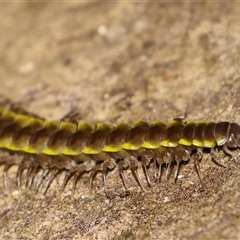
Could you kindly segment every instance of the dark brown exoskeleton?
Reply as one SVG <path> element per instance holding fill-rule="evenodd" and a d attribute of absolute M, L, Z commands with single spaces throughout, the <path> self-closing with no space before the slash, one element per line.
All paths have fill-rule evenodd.
<path fill-rule="evenodd" d="M 83 173 L 88 172 L 90 177 L 90 186 L 92 186 L 92 182 L 96 173 L 101 170 L 103 179 L 105 191 L 106 191 L 106 178 L 107 172 L 117 166 L 125 188 L 127 189 L 127 181 L 124 175 L 125 168 L 130 168 L 141 189 L 144 189 L 138 174 L 138 168 L 140 164 L 144 171 L 148 185 L 151 186 L 150 177 L 148 171 L 150 163 L 154 161 L 155 171 L 154 177 L 158 182 L 161 178 L 162 166 L 167 164 L 167 170 L 166 174 L 169 178 L 171 166 L 176 162 L 175 180 L 177 179 L 179 170 L 180 163 L 183 161 L 193 160 L 201 183 L 200 170 L 199 163 L 202 158 L 204 153 L 204 149 L 208 149 L 213 160 L 222 166 L 216 155 L 215 149 L 222 149 L 227 154 L 234 158 L 233 149 L 240 148 L 240 127 L 237 123 L 223 122 L 214 123 L 210 122 L 200 121 L 196 123 L 192 121 L 183 121 L 179 119 L 174 119 L 167 123 L 157 121 L 150 123 L 139 121 L 132 124 L 127 124 L 121 123 L 114 125 L 99 123 L 95 125 L 81 122 L 60 120 L 62 121 L 51 121 L 40 118 L 36 116 L 15 112 L 11 110 L 0 107 L 0 147 L 4 152 L 19 154 L 23 158 L 5 157 L 1 157 L 0 164 L 4 164 L 4 183 L 7 189 L 7 172 L 10 166 L 14 165 L 18 165 L 17 176 L 17 183 L 20 187 L 23 170 L 27 170 L 27 185 L 31 186 L 37 173 L 42 169 L 42 173 L 36 182 L 38 188 L 46 177 L 47 181 L 47 189 L 52 181 L 59 172 L 66 171 L 62 189 L 73 175 L 73 192 L 79 178 Z"/>

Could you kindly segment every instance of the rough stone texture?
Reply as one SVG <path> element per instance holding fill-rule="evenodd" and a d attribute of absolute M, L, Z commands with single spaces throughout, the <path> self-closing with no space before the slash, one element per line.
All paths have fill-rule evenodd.
<path fill-rule="evenodd" d="M 177 116 L 195 120 L 204 119 L 217 121 L 224 120 L 239 122 L 240 96 L 239 66 L 240 58 L 240 34 L 239 30 L 240 14 L 240 3 L 152 3 L 102 3 L 25 3 L 0 3 L 0 92 L 14 101 L 21 101 L 26 110 L 51 119 L 59 119 L 72 109 L 78 108 L 81 119 L 92 122 L 106 122 L 129 121 L 140 119 L 151 121 L 157 119 L 167 120 Z M 59 181 L 55 180 L 46 195 L 25 189 L 20 193 L 13 184 L 16 168 L 11 169 L 10 176 L 12 183 L 8 194 L 4 194 L 4 190 L 1 184 L 0 215 L 0 239 L 7 239 L 237 239 L 240 235 L 240 185 L 239 174 L 240 164 L 238 160 L 229 161 L 226 157 L 221 160 L 228 168 L 219 167 L 208 158 L 204 158 L 200 164 L 206 191 L 198 191 L 198 179 L 191 162 L 182 166 L 177 184 L 173 184 L 173 176 L 167 182 L 163 176 L 161 184 L 150 188 L 146 187 L 146 191 L 141 193 L 129 170 L 127 172 L 131 195 L 124 197 L 124 189 L 116 170 L 108 174 L 109 199 L 104 195 L 100 173 L 94 182 L 94 194 L 89 198 L 87 175 L 79 181 L 75 195 L 71 197 L 70 182 L 61 196 L 60 191 L 61 175 Z M 140 170 L 141 178 L 145 178 Z"/>

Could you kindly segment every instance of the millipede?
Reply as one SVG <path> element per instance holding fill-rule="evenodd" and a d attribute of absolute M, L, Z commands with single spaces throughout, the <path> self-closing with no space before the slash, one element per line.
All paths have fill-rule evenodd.
<path fill-rule="evenodd" d="M 83 173 L 89 173 L 90 190 L 94 178 L 97 172 L 101 171 L 105 192 L 107 191 L 106 178 L 109 171 L 117 167 L 125 189 L 128 190 L 126 177 L 124 173 L 129 167 L 140 189 L 145 190 L 138 174 L 139 165 L 143 170 L 147 184 L 151 187 L 152 181 L 149 175 L 149 167 L 151 162 L 155 168 L 154 182 L 160 182 L 162 171 L 162 166 L 166 166 L 166 176 L 169 177 L 173 164 L 177 165 L 174 176 L 175 182 L 178 176 L 180 163 L 184 161 L 193 161 L 201 186 L 200 162 L 206 151 L 210 155 L 212 160 L 221 165 L 217 158 L 216 150 L 220 150 L 232 158 L 236 155 L 232 150 L 240 148 L 240 125 L 236 123 L 226 122 L 187 121 L 177 118 L 168 122 L 156 121 L 150 123 L 142 121 L 137 121 L 133 124 L 119 123 L 114 125 L 103 123 L 92 124 L 76 120 L 70 115 L 58 121 L 47 120 L 23 111 L 18 111 L 12 107 L 0 106 L 0 150 L 10 155 L 0 157 L 0 164 L 4 166 L 3 173 L 4 188 L 8 188 L 8 170 L 13 165 L 17 165 L 16 178 L 16 186 L 21 187 L 23 173 L 26 169 L 26 185 L 30 187 L 34 182 L 38 188 L 46 181 L 46 191 L 57 174 L 64 171 L 65 173 L 62 185 L 62 191 L 71 177 L 73 184 L 72 189 L 73 193 L 77 183 Z M 22 156 L 18 158 L 14 157 L 15 154 Z"/>

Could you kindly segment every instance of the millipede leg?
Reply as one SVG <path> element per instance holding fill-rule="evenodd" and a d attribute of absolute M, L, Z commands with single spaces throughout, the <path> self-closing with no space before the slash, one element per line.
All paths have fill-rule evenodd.
<path fill-rule="evenodd" d="M 51 172 L 53 173 L 50 175 L 48 180 L 47 181 L 45 189 L 44 194 L 45 195 L 47 191 L 50 186 L 50 184 L 51 184 L 53 180 L 60 171 L 59 169 L 55 169 Z"/>
<path fill-rule="evenodd" d="M 145 174 L 148 186 L 151 187 L 151 183 L 147 167 L 149 165 L 151 158 L 146 157 L 142 157 L 142 162 L 144 173 Z M 156 166 L 155 167 L 155 173 L 156 171 Z M 155 160 L 155 165 L 156 165 L 156 161 Z"/>
<path fill-rule="evenodd" d="M 82 166 L 78 166 L 80 165 L 76 166 L 75 166 L 71 168 L 68 170 L 67 171 L 62 184 L 61 191 L 62 192 L 63 192 L 65 187 L 67 183 L 73 174 L 74 176 L 75 172 L 79 177 L 80 172 L 81 172 L 80 168 L 82 169 Z M 76 181 L 74 177 L 74 179 L 73 182 L 75 182 Z M 73 189 L 72 191 L 72 196 L 73 194 Z M 73 184 L 73 188 L 74 188 L 74 184 Z M 83 172 L 84 170 L 84 169 L 82 170 Z M 77 179 L 78 181 L 78 176 Z"/>
<path fill-rule="evenodd" d="M 158 164 L 158 171 L 157 175 L 155 179 L 156 179 L 157 183 L 160 183 L 162 174 L 162 168 L 163 160 L 161 156 L 156 156 L 156 161 Z"/>
<path fill-rule="evenodd" d="M 67 183 L 71 177 L 73 174 L 74 176 L 73 180 L 72 193 L 70 194 L 74 195 L 74 194 L 76 187 L 77 182 L 80 176 L 83 172 L 92 171 L 90 170 L 94 167 L 95 163 L 94 161 L 87 161 L 89 162 L 85 162 L 78 165 L 77 165 L 65 170 L 67 171 L 62 184 L 61 189 L 61 191 L 62 193 Z"/>
<path fill-rule="evenodd" d="M 37 163 L 33 168 L 33 169 L 28 179 L 27 178 L 28 182 L 28 186 L 30 189 L 34 181 L 36 175 L 38 171 L 39 166 Z"/>
<path fill-rule="evenodd" d="M 175 160 L 177 164 L 175 173 L 174 178 L 175 184 L 176 182 L 178 177 L 180 166 L 181 161 L 185 161 L 189 160 L 190 156 L 188 151 L 182 150 L 178 150 L 180 151 L 177 151 L 175 156 Z"/>
<path fill-rule="evenodd" d="M 110 170 L 114 168 L 116 165 L 116 163 L 114 159 L 110 159 L 108 160 L 103 163 L 102 172 L 104 186 L 104 190 L 107 196 L 107 188 L 106 177 L 108 169 Z"/>
<path fill-rule="evenodd" d="M 73 109 L 65 115 L 60 119 L 60 121 L 64 121 L 77 122 L 81 116 L 80 116 L 78 111 L 75 110 L 77 109 Z"/>
<path fill-rule="evenodd" d="M 71 169 L 67 171 L 62 184 L 61 191 L 62 192 L 63 192 L 66 185 L 70 178 L 74 173 L 76 170 Z"/>
<path fill-rule="evenodd" d="M 163 162 L 165 162 L 167 166 L 166 177 L 167 181 L 168 180 L 171 172 L 171 167 L 174 156 L 173 157 L 170 151 L 171 150 L 168 150 L 168 151 L 164 153 L 163 158 Z"/>
<path fill-rule="evenodd" d="M 215 154 L 214 150 L 211 150 L 210 154 L 213 161 L 220 166 L 224 167 L 225 169 L 226 167 L 226 166 L 220 162 L 217 158 L 216 154 Z M 229 148 L 228 150 L 230 151 Z"/>
<path fill-rule="evenodd" d="M 200 151 L 198 151 L 194 154 L 193 154 L 191 158 L 193 158 L 194 162 L 195 170 L 196 170 L 200 183 L 202 189 L 203 186 L 203 182 L 201 178 L 200 172 L 200 168 L 199 161 L 200 161 L 202 157 L 202 152 Z"/>
<path fill-rule="evenodd" d="M 26 174 L 26 179 L 25 186 L 28 187 L 31 185 L 32 179 L 31 181 L 31 176 L 34 176 L 33 173 L 35 169 L 35 167 L 32 161 L 31 161 L 29 165 L 29 167 Z"/>
<path fill-rule="evenodd" d="M 61 192 L 63 192 L 66 185 L 69 180 L 73 174 L 83 168 L 83 165 L 77 165 L 73 166 L 73 164 L 70 168 L 69 165 L 67 168 L 62 166 L 62 168 L 65 168 L 66 170 L 66 174 L 63 181 L 61 188 Z M 87 169 L 86 166 L 85 166 L 83 170 L 86 170 Z"/>
<path fill-rule="evenodd" d="M 238 155 L 238 154 L 229 150 L 229 148 L 224 145 L 223 144 L 223 148 L 224 152 L 230 156 L 231 156 L 231 159 L 233 159 L 237 157 Z"/>
<path fill-rule="evenodd" d="M 33 166 L 29 166 L 29 168 L 27 170 L 26 176 L 25 187 L 28 187 L 29 179 L 29 177 L 32 172 L 34 167 Z"/>
<path fill-rule="evenodd" d="M 134 176 L 137 181 L 137 182 L 142 190 L 143 191 L 145 191 L 143 187 L 137 171 L 138 165 L 138 160 L 134 157 L 133 156 L 129 158 L 130 166 L 132 172 Z"/>
<path fill-rule="evenodd" d="M 48 175 L 50 173 L 51 169 L 47 168 L 43 170 L 42 174 L 39 178 L 36 185 L 36 187 L 38 190 L 41 185 L 43 181 Z"/>
<path fill-rule="evenodd" d="M 82 172 L 76 172 L 74 175 L 73 179 L 73 183 L 71 195 L 74 196 L 76 188 L 77 182 L 81 173 Z"/>
<path fill-rule="evenodd" d="M 126 191 L 128 191 L 128 188 L 126 183 L 126 179 L 124 173 L 124 169 L 128 167 L 129 165 L 129 161 L 127 160 L 121 160 L 118 164 L 119 173 L 122 179 L 123 183 L 124 186 Z"/>
<path fill-rule="evenodd" d="M 24 157 L 19 164 L 17 171 L 16 177 L 17 185 L 20 188 L 22 180 L 22 174 L 25 168 L 26 169 L 29 165 L 30 163 L 28 158 L 26 157 Z"/>
<path fill-rule="evenodd" d="M 3 177 L 3 185 L 6 190 L 8 190 L 8 172 L 11 166 L 18 164 L 19 164 L 19 159 L 16 158 L 16 156 L 12 156 L 8 155 L 6 156 L 2 156 L 0 160 L 0 163 L 3 163 L 4 164 Z"/>
<path fill-rule="evenodd" d="M 156 158 L 153 158 L 154 164 L 154 178 L 156 181 L 157 177 L 157 163 Z"/>
<path fill-rule="evenodd" d="M 92 187 L 93 181 L 93 180 L 95 176 L 98 171 L 102 171 L 103 163 L 96 165 L 91 169 L 89 179 L 90 183 L 89 181 L 90 187 L 90 196 L 91 194 Z"/>
<path fill-rule="evenodd" d="M 160 154 L 156 157 L 157 162 L 159 166 L 158 171 L 157 182 L 160 183 L 162 174 L 162 169 L 163 159 L 163 155 L 162 157 L 163 153 L 162 153 Z"/>
<path fill-rule="evenodd" d="M 160 183 L 162 174 L 162 164 L 159 164 L 158 178 L 158 183 Z"/>
<path fill-rule="evenodd" d="M 176 160 L 177 166 L 176 165 L 176 170 L 174 176 L 174 182 L 176 183 L 178 176 L 179 172 L 179 168 L 180 162 L 179 160 Z"/>
<path fill-rule="evenodd" d="M 171 168 L 172 158 L 169 162 L 168 164 L 167 162 L 167 168 L 166 175 L 166 179 L 169 180 L 169 177 L 171 172 Z"/>
<path fill-rule="evenodd" d="M 72 197 L 75 193 L 77 182 L 81 174 L 83 174 L 85 172 L 90 170 L 89 167 L 89 165 L 82 163 L 82 164 L 75 167 L 74 168 L 75 175 L 74 176 L 73 180 L 72 193 Z"/>
<path fill-rule="evenodd" d="M 8 192 L 8 178 L 7 173 L 10 167 L 10 165 L 5 165 L 3 172 L 3 179 L 4 187 Z"/>

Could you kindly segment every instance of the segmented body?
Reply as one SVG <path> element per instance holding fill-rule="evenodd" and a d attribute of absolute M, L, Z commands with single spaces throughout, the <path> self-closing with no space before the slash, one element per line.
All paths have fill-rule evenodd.
<path fill-rule="evenodd" d="M 48 175 L 48 186 L 59 171 L 66 170 L 66 175 L 63 185 L 64 187 L 70 176 L 75 175 L 73 182 L 74 188 L 80 174 L 84 172 L 90 172 L 90 183 L 97 171 L 102 171 L 104 183 L 106 182 L 106 175 L 108 170 L 113 168 L 117 165 L 125 187 L 126 187 L 126 181 L 124 175 L 124 169 L 129 167 L 132 171 L 139 185 L 143 188 L 137 172 L 138 165 L 141 163 L 145 173 L 148 184 L 150 185 L 150 179 L 148 173 L 148 166 L 150 161 L 154 161 L 159 167 L 157 178 L 161 177 L 161 166 L 165 163 L 170 168 L 172 162 L 176 162 L 177 166 L 175 174 L 175 178 L 177 178 L 180 162 L 193 159 L 199 176 L 199 162 L 202 157 L 202 149 L 206 148 L 210 149 L 211 156 L 216 162 L 217 160 L 212 149 L 222 146 L 225 153 L 230 154 L 229 148 L 240 148 L 240 127 L 237 123 L 221 122 L 216 123 L 201 121 L 197 123 L 190 121 L 183 122 L 180 118 L 172 120 L 168 123 L 157 121 L 150 123 L 139 121 L 134 123 L 133 125 L 120 123 L 115 125 L 100 123 L 95 125 L 82 122 L 51 121 L 18 113 L 11 110 L 0 107 L 0 148 L 12 152 L 16 152 L 23 155 L 21 161 L 5 159 L 0 160 L 5 166 L 4 175 L 6 176 L 9 167 L 14 164 L 18 164 L 17 179 L 17 184 L 21 186 L 21 176 L 24 169 L 27 169 L 28 180 L 30 186 L 39 168 L 43 170 L 42 177 L 38 180 L 37 185 L 39 186 L 44 178 Z M 5 185 L 8 183 L 5 177 Z"/>

